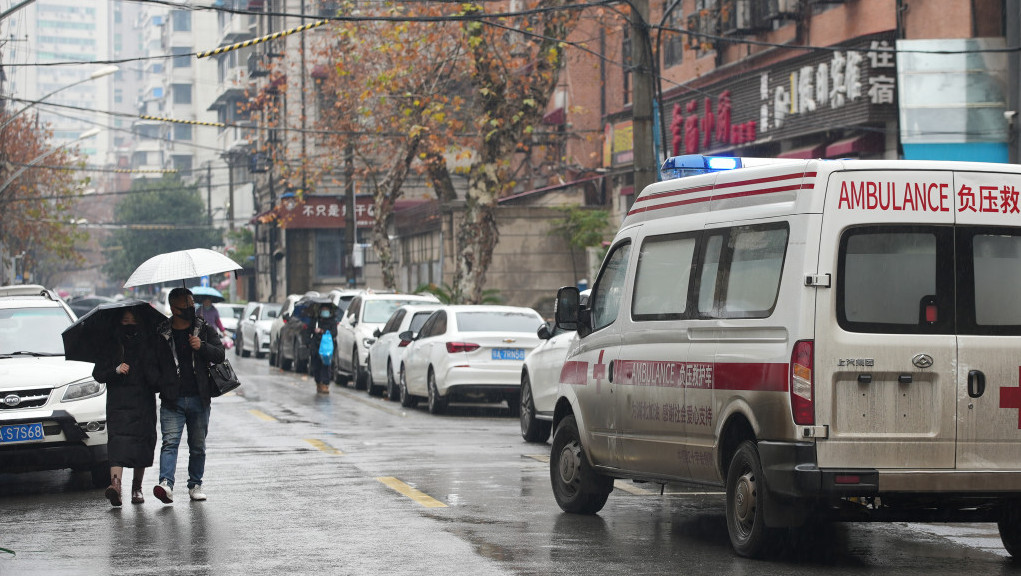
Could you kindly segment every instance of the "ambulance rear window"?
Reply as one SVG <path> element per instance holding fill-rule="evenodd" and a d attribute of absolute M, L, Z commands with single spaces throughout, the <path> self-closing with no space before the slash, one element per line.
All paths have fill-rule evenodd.
<path fill-rule="evenodd" d="M 839 271 L 837 284 L 838 320 L 843 328 L 851 332 L 906 333 L 950 333 L 953 329 L 953 265 L 952 228 L 902 226 L 898 227 L 871 227 L 851 229 L 841 239 Z"/>
<path fill-rule="evenodd" d="M 959 329 L 960 333 L 1015 335 L 1021 334 L 1021 291 L 1016 288 L 1021 285 L 1021 230 L 1014 228 L 984 228 L 962 227 L 958 229 L 959 256 L 970 256 L 971 262 L 962 257 L 959 268 Z"/>

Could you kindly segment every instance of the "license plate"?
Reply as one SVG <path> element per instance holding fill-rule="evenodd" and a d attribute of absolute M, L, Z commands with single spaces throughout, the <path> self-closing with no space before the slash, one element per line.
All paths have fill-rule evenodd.
<path fill-rule="evenodd" d="M 6 444 L 24 442 L 38 442 L 44 440 L 44 434 L 42 422 L 16 425 L 0 426 L 0 444 Z"/>
<path fill-rule="evenodd" d="M 492 350 L 492 360 L 524 360 L 525 356 L 525 352 L 524 349 L 518 348 L 497 348 Z"/>

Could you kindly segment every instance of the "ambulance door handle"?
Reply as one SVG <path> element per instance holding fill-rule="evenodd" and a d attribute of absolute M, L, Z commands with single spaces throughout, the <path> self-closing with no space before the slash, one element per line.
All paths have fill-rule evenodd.
<path fill-rule="evenodd" d="M 971 370 L 968 374 L 968 395 L 972 398 L 978 398 L 982 396 L 985 390 L 985 378 L 984 373 L 978 370 Z"/>

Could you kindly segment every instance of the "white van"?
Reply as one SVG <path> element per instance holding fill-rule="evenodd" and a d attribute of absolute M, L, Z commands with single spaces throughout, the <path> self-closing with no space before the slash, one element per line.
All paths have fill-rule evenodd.
<path fill-rule="evenodd" d="M 587 306 L 579 307 L 577 289 L 567 287 L 558 292 L 556 323 L 580 333 L 561 370 L 550 471 L 554 495 L 565 512 L 598 513 L 617 478 L 690 482 L 725 486 L 727 524 L 734 549 L 743 556 L 761 556 L 786 530 L 816 519 L 878 521 L 995 521 L 1007 552 L 1021 557 L 1021 315 L 1021 166 L 977 163 L 844 160 L 762 161 L 679 156 L 667 162 L 674 168 L 695 164 L 703 174 L 654 183 L 639 195 L 607 253 Z M 736 169 L 713 171 L 709 164 L 730 161 Z"/>

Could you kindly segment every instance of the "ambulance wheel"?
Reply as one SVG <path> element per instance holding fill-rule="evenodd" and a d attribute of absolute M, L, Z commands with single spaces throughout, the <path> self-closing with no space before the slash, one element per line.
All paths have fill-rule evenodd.
<path fill-rule="evenodd" d="M 554 496 L 558 504 L 565 512 L 581 514 L 595 514 L 602 509 L 613 487 L 613 479 L 599 474 L 593 470 L 582 447 L 576 422 L 574 416 L 566 416 L 558 425 L 553 438 L 550 463 L 550 477 Z"/>
<path fill-rule="evenodd" d="M 1021 559 L 1021 505 L 1015 503 L 1004 506 L 1003 516 L 998 522 L 998 527 L 1002 543 L 1009 554 L 1016 559 Z"/>
<path fill-rule="evenodd" d="M 549 439 L 552 423 L 536 419 L 536 411 L 530 385 L 530 379 L 527 372 L 522 374 L 520 393 L 519 412 L 521 435 L 526 442 L 544 443 Z"/>
<path fill-rule="evenodd" d="M 753 441 L 745 441 L 738 448 L 730 463 L 726 485 L 726 520 L 732 546 L 741 557 L 759 558 L 768 552 L 778 540 L 778 529 L 766 527 L 764 519 L 764 500 L 767 488 L 758 453 Z"/>

